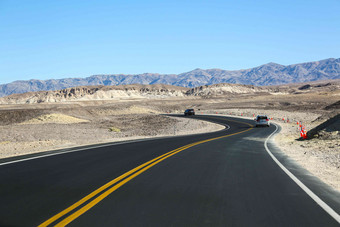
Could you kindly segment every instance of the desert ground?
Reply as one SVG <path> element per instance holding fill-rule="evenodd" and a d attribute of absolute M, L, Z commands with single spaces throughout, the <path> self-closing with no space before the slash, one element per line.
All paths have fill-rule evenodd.
<path fill-rule="evenodd" d="M 129 98 L 110 100 L 76 100 L 53 103 L 9 104 L 0 104 L 0 158 L 82 145 L 161 136 L 170 136 L 199 133 L 221 130 L 223 126 L 187 118 L 178 118 L 162 115 L 169 113 L 181 113 L 188 108 L 194 108 L 197 114 L 208 114 L 231 115 L 241 117 L 252 117 L 258 114 L 265 114 L 282 126 L 282 130 L 275 138 L 275 142 L 287 155 L 313 174 L 334 188 L 340 191 L 340 137 L 338 125 L 317 132 L 310 140 L 300 140 L 297 122 L 302 122 L 308 131 L 340 113 L 339 112 L 340 89 L 335 89 L 316 87 L 313 91 L 301 89 L 301 92 L 287 92 L 292 89 L 303 85 L 278 87 L 276 93 L 236 93 L 210 94 L 196 96 L 144 98 Z M 276 87 L 269 88 L 275 91 Z"/>

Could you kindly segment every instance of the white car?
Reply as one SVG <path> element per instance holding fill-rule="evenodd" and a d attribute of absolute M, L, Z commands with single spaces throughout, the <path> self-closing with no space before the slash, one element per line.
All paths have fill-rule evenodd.
<path fill-rule="evenodd" d="M 265 126 L 269 127 L 270 125 L 269 118 L 265 115 L 258 115 L 255 120 L 256 122 L 256 127 L 261 126 Z"/>

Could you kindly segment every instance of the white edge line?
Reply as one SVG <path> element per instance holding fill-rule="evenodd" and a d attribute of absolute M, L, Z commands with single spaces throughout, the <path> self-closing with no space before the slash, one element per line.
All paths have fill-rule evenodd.
<path fill-rule="evenodd" d="M 161 139 L 175 137 L 177 136 L 166 136 L 164 137 L 160 137 L 150 138 L 140 139 L 129 141 L 118 142 L 113 144 L 108 144 L 97 146 L 93 146 L 66 151 L 58 152 L 50 154 L 42 155 L 37 156 L 28 158 L 20 159 L 12 161 L 1 163 L 0 162 L 0 166 L 2 166 L 31 160 L 53 156 L 69 153 L 71 153 L 79 151 L 92 149 L 104 147 L 113 146 L 118 145 L 145 141 L 157 139 Z M 214 122 L 212 123 L 223 125 L 227 128 L 221 130 L 226 130 L 230 129 L 230 126 L 226 124 L 216 123 L 218 122 Z M 198 134 L 178 135 L 179 136 L 189 136 L 193 135 L 206 134 L 204 133 L 198 133 Z M 73 149 L 71 148 L 64 148 L 67 149 Z"/>
<path fill-rule="evenodd" d="M 278 161 L 278 160 L 271 152 L 268 148 L 267 143 L 278 130 L 278 126 L 273 123 L 273 125 L 275 125 L 276 129 L 273 133 L 269 135 L 264 144 L 264 146 L 267 152 L 270 156 L 275 162 L 291 179 L 303 190 L 322 208 L 332 217 L 339 223 L 340 223 L 340 215 L 337 213 L 328 205 L 315 194 L 305 185 L 294 175 L 282 164 Z"/>
<path fill-rule="evenodd" d="M 129 143 L 135 142 L 137 141 L 128 141 L 130 142 L 125 141 L 127 142 L 122 142 L 111 144 L 104 145 L 98 146 L 94 146 L 83 148 L 81 148 L 73 150 L 58 152 L 50 154 L 35 156 L 35 157 L 20 159 L 16 160 L 2 163 L 0 163 L 0 166 L 16 163 L 30 160 L 42 158 L 52 156 L 59 155 L 67 153 L 71 153 L 83 150 L 86 150 L 95 148 L 99 148 L 104 147 L 117 145 Z M 73 149 L 71 148 L 64 148 L 67 149 Z M 137 140 L 140 141 L 144 141 L 142 140 Z M 146 140 L 148 139 L 143 139 Z M 51 152 L 53 152 L 52 150 Z"/>

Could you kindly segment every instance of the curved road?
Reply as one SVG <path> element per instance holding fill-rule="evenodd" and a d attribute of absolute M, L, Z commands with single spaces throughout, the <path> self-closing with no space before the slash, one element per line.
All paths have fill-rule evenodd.
<path fill-rule="evenodd" d="M 0 160 L 0 226 L 62 226 L 67 224 L 71 226 L 340 226 L 339 222 L 332 217 L 289 177 L 268 154 L 264 146 L 266 138 L 277 129 L 274 125 L 268 128 L 253 128 L 253 121 L 242 119 L 213 116 L 193 116 L 200 119 L 212 121 L 228 125 L 225 130 L 212 133 L 106 144 L 43 153 Z M 276 158 L 304 184 L 310 189 L 336 213 L 340 213 L 340 194 L 330 188 L 288 159 L 270 142 L 268 146 Z"/>

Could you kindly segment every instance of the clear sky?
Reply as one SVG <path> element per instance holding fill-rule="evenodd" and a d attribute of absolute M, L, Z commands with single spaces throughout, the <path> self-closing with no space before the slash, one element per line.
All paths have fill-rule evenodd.
<path fill-rule="evenodd" d="M 225 0 L 191 1 L 183 0 L 177 1 L 151 0 L 135 1 L 131 0 L 113 1 L 98 0 L 94 1 L 50 0 L 0 0 L 0 84 L 17 80 L 62 78 L 71 77 L 85 77 L 95 74 L 135 74 L 147 72 L 160 73 L 178 73 L 185 72 L 198 68 L 218 68 L 232 70 L 249 68 L 270 62 L 275 62 L 284 65 L 340 57 L 340 0 L 315 1 L 311 0 L 260 1 L 248 0 L 229 1 Z"/>

